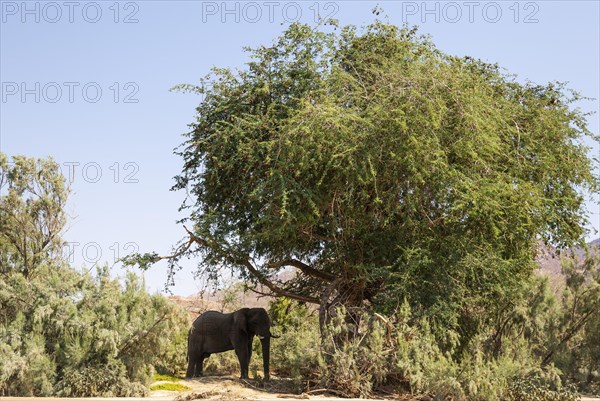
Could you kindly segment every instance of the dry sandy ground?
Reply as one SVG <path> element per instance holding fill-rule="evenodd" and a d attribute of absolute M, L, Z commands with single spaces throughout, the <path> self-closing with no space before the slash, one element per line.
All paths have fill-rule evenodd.
<path fill-rule="evenodd" d="M 302 401 L 306 400 L 323 401 L 358 401 L 358 399 L 339 398 L 321 395 L 319 391 L 301 394 L 295 394 L 291 392 L 292 386 L 290 382 L 284 379 L 273 378 L 270 382 L 263 384 L 254 380 L 249 380 L 242 383 L 237 377 L 231 376 L 210 376 L 191 380 L 182 380 L 177 383 L 185 385 L 193 389 L 181 393 L 170 391 L 152 391 L 151 397 L 163 399 L 167 397 L 173 397 L 175 401 L 189 401 L 199 399 L 226 401 L 257 401 L 261 400 L 272 401 L 276 400 L 281 401 Z"/>
<path fill-rule="evenodd" d="M 242 383 L 237 377 L 231 376 L 209 376 L 191 380 L 182 380 L 177 383 L 185 385 L 193 389 L 181 393 L 170 391 L 152 391 L 151 398 L 175 397 L 177 401 L 190 401 L 196 399 L 218 400 L 223 401 L 246 400 L 250 401 L 257 400 L 302 400 L 313 399 L 316 401 L 324 401 L 333 399 L 314 394 L 294 394 L 290 391 L 292 387 L 289 382 L 284 379 L 272 379 L 269 383 L 263 383 L 253 380 L 249 380 Z"/>
<path fill-rule="evenodd" d="M 303 400 L 326 401 L 364 401 L 364 400 L 330 397 L 314 393 L 294 394 L 290 392 L 291 384 L 283 379 L 274 379 L 261 388 L 260 383 L 252 380 L 241 383 L 237 377 L 231 376 L 210 376 L 192 380 L 182 380 L 178 383 L 189 386 L 192 390 L 180 393 L 171 391 L 153 391 L 151 396 L 155 401 L 169 399 L 176 401 L 190 401 L 198 399 L 204 399 L 212 401 L 257 401 L 261 400 L 272 401 L 276 400 L 283 401 L 299 401 Z M 409 398 L 392 397 L 381 401 L 400 400 L 409 401 Z M 600 398 L 581 397 L 581 401 L 600 401 Z M 411 400 L 419 400 L 417 397 Z"/>
<path fill-rule="evenodd" d="M 321 401 L 363 401 L 365 400 L 329 397 L 318 394 L 291 394 L 289 391 L 290 385 L 283 380 L 274 379 L 262 388 L 257 388 L 259 383 L 255 381 L 249 381 L 245 384 L 240 382 L 235 376 L 213 376 L 192 380 L 182 380 L 178 382 L 193 389 L 185 392 L 165 391 L 151 391 L 151 398 L 58 398 L 4 397 L 0 396 L 0 401 L 190 401 L 200 399 L 211 401 L 292 401 L 302 401 L 306 400 Z M 581 401 L 600 401 L 600 398 L 581 397 Z M 405 398 L 390 398 L 385 401 L 396 400 L 409 401 Z"/>

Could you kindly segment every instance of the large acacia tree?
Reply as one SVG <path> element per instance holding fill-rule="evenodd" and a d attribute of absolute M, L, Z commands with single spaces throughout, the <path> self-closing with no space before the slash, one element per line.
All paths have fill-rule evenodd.
<path fill-rule="evenodd" d="M 580 98 L 559 83 L 543 85 L 520 83 L 497 67 L 469 57 L 461 58 L 444 54 L 413 30 L 378 22 L 360 31 L 351 26 L 326 32 L 295 23 L 273 45 L 250 49 L 250 59 L 243 70 L 215 68 L 199 86 L 183 85 L 179 88 L 203 94 L 192 128 L 179 152 L 185 163 L 173 189 L 188 191 L 182 210 L 189 212 L 186 237 L 169 258 L 173 268 L 181 257 L 199 253 L 201 271 L 218 280 L 220 270 L 231 269 L 265 293 L 320 305 L 323 318 L 336 304 L 351 308 L 365 306 L 389 313 L 404 299 L 445 326 L 457 327 L 461 335 L 484 322 L 490 308 L 506 305 L 520 281 L 531 273 L 538 241 L 564 248 L 582 239 L 585 223 L 584 192 L 598 193 L 598 180 L 582 139 L 592 136 L 586 127 L 585 115 L 571 105 Z M 153 253 L 129 259 L 144 266 L 162 259 Z M 280 272 L 290 268 L 298 273 L 284 281 Z"/>

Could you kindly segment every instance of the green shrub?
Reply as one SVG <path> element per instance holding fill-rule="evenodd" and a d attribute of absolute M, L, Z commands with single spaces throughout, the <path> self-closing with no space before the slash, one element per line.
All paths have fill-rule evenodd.
<path fill-rule="evenodd" d="M 474 338 L 459 357 L 441 348 L 426 318 L 413 322 L 409 306 L 404 304 L 393 318 L 388 319 L 380 315 L 374 315 L 363 312 L 354 312 L 350 323 L 345 309 L 340 309 L 327 326 L 321 348 L 319 374 L 322 379 L 320 384 L 340 394 L 352 397 L 368 397 L 384 386 L 391 385 L 398 391 L 405 391 L 414 394 L 433 394 L 436 400 L 452 399 L 458 401 L 504 401 L 510 384 L 517 378 L 533 375 L 553 389 L 561 386 L 559 371 L 551 367 L 539 369 L 539 360 L 534 357 L 524 339 L 505 345 L 503 353 L 496 358 L 489 358 L 485 351 L 486 336 L 481 335 Z"/>
<path fill-rule="evenodd" d="M 203 370 L 204 374 L 215 375 L 223 375 L 228 374 L 232 375 L 239 374 L 239 362 L 234 351 L 230 351 L 226 352 L 213 354 L 204 360 L 204 366 Z M 255 362 L 256 357 L 254 354 L 251 362 Z"/>
<path fill-rule="evenodd" d="M 317 367 L 320 348 L 319 325 L 317 315 L 305 305 L 291 300 L 281 298 L 271 303 L 269 313 L 273 321 L 272 331 L 276 331 L 280 337 L 271 341 L 271 363 L 272 369 L 278 376 L 293 378 L 296 382 L 296 390 L 302 390 L 301 380 L 310 378 Z"/>
<path fill-rule="evenodd" d="M 394 344 L 386 328 L 379 320 L 363 312 L 354 313 L 349 315 L 344 308 L 339 308 L 334 316 L 324 330 L 321 346 L 321 354 L 319 366 L 319 372 L 324 386 L 335 390 L 347 396 L 356 397 L 367 397 L 372 394 L 373 387 L 386 383 L 395 369 L 393 365 L 394 355 Z M 352 322 L 347 322 L 348 315 L 353 317 Z"/>
<path fill-rule="evenodd" d="M 52 395 L 54 382 L 56 375 L 56 365 L 45 351 L 44 346 L 44 338 L 40 334 L 26 333 L 21 337 L 14 337 L 13 348 L 23 349 L 23 353 L 17 352 L 8 344 L 0 344 L 0 394 L 16 396 L 48 396 Z M 17 322 L 13 335 L 19 333 L 22 322 L 22 317 Z"/>
<path fill-rule="evenodd" d="M 178 383 L 159 383 L 161 384 L 151 385 L 150 390 L 154 391 L 161 390 L 174 391 L 178 391 L 180 392 L 192 390 L 193 389 L 189 387 Z"/>
<path fill-rule="evenodd" d="M 125 367 L 122 363 L 114 361 L 104 365 L 89 366 L 78 368 L 69 368 L 65 370 L 63 377 L 56 385 L 55 395 L 62 397 L 136 397 L 149 395 L 148 389 L 140 383 L 130 381 L 126 378 Z"/>
<path fill-rule="evenodd" d="M 526 378 L 513 381 L 507 391 L 506 396 L 507 401 L 576 401 L 581 399 L 581 398 L 574 387 L 566 387 L 558 389 L 553 389 L 547 384 L 536 378 Z"/>
<path fill-rule="evenodd" d="M 9 306 L 0 310 L 0 395 L 27 396 L 51 396 L 59 393 L 91 396 L 98 393 L 144 394 L 144 390 L 137 387 L 150 383 L 156 365 L 165 373 L 177 373 L 184 367 L 187 323 L 186 313 L 162 296 L 149 294 L 142 279 L 130 273 L 122 281 L 111 278 L 107 268 L 100 269 L 96 277 L 78 272 L 65 265 L 39 267 L 40 275 L 26 281 L 19 272 L 8 273 L 0 283 L 0 304 Z M 123 375 L 120 380 L 112 376 L 117 389 L 101 386 L 86 393 L 85 387 L 77 384 L 90 381 L 92 388 L 98 379 L 84 375 L 97 375 L 97 367 L 108 363 L 123 366 L 117 372 Z"/>
<path fill-rule="evenodd" d="M 180 381 L 180 378 L 174 376 L 157 373 L 155 373 L 153 377 L 154 382 L 159 381 L 163 381 L 176 382 Z"/>

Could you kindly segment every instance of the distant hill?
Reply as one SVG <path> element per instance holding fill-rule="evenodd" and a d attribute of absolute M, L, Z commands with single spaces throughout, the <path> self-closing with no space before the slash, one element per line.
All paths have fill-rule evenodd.
<path fill-rule="evenodd" d="M 200 314 L 206 311 L 211 310 L 219 311 L 224 313 L 231 312 L 243 307 L 262 307 L 267 308 L 269 300 L 267 297 L 260 297 L 260 299 L 258 294 L 251 292 L 244 293 L 241 289 L 232 291 L 222 290 L 212 291 L 214 292 L 207 291 L 187 297 L 181 296 L 173 296 L 167 297 L 172 301 L 187 310 L 191 321 L 192 321 Z"/>
<path fill-rule="evenodd" d="M 561 257 L 555 249 L 548 246 L 542 245 L 538 251 L 537 261 L 539 266 L 537 273 L 548 276 L 555 287 L 562 286 L 563 280 L 563 276 L 561 266 Z M 600 237 L 586 244 L 596 249 L 596 253 L 600 248 Z M 583 258 L 584 254 L 584 250 L 581 248 L 576 248 L 572 250 L 579 258 Z"/>

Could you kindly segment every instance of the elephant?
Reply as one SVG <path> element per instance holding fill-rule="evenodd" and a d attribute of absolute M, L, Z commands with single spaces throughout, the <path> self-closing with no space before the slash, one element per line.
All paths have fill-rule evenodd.
<path fill-rule="evenodd" d="M 188 363 L 186 378 L 199 377 L 203 375 L 203 361 L 212 354 L 231 350 L 235 350 L 240 366 L 241 374 L 240 379 L 248 379 L 248 371 L 252 350 L 252 344 L 254 336 L 258 336 L 261 340 L 263 357 L 264 377 L 266 381 L 269 377 L 270 338 L 279 338 L 271 334 L 270 329 L 271 323 L 267 311 L 262 308 L 244 308 L 231 313 L 222 313 L 215 311 L 208 311 L 200 315 L 193 323 L 188 333 Z"/>

